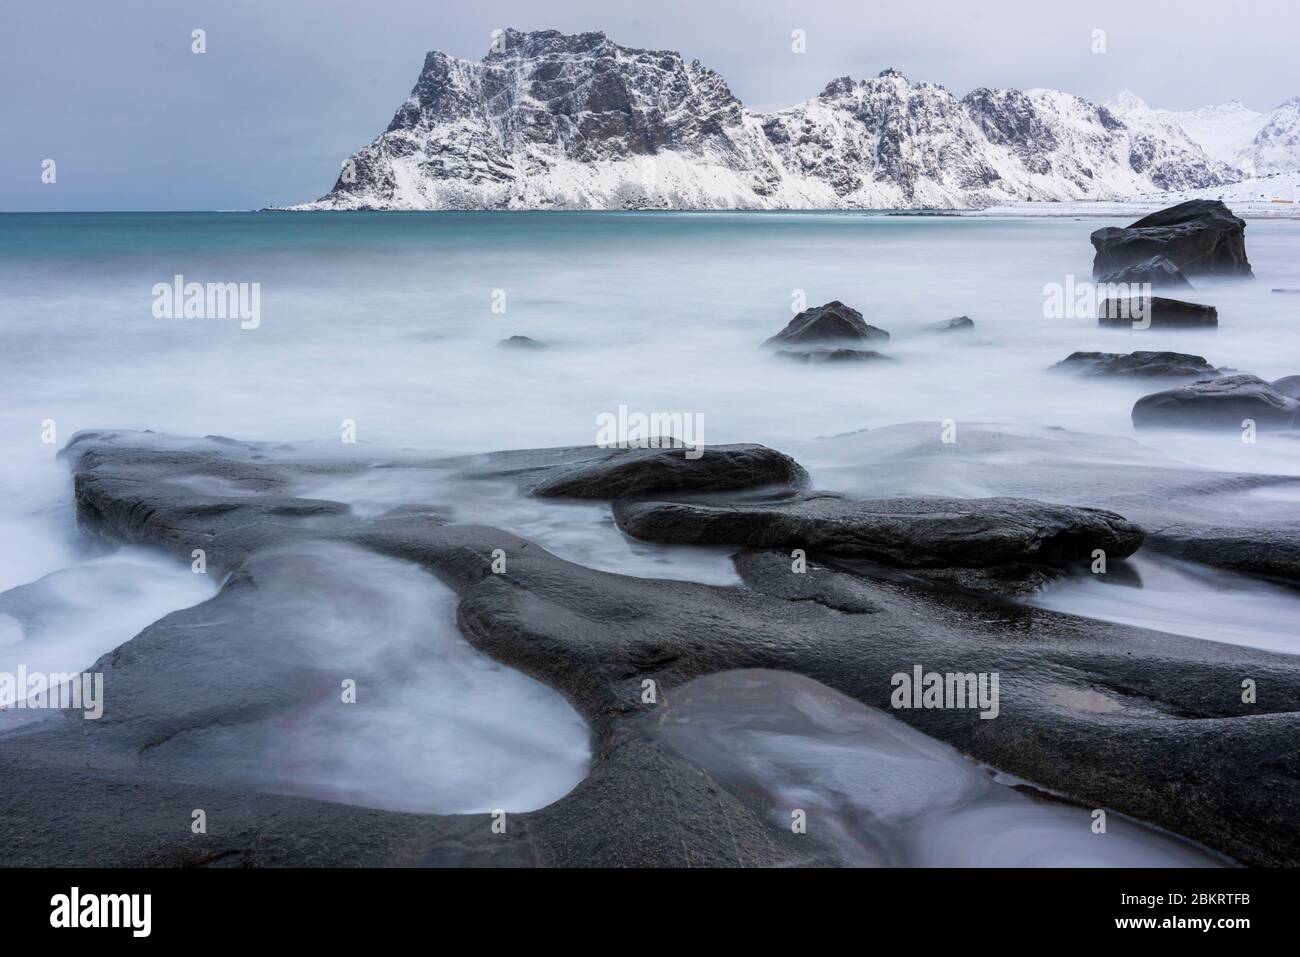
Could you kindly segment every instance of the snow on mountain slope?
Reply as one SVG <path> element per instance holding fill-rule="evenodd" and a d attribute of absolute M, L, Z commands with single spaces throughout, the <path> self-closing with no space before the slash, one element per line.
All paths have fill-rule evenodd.
<path fill-rule="evenodd" d="M 835 79 L 813 100 L 768 114 L 746 110 L 720 75 L 673 52 L 622 48 L 602 33 L 506 32 L 481 62 L 430 52 L 411 94 L 383 133 L 348 160 L 330 194 L 296 209 L 593 208 L 876 208 L 977 207 L 1017 200 L 1113 199 L 1138 192 L 1225 185 L 1241 177 L 1235 169 L 1208 156 L 1184 131 L 1153 124 L 1126 124 L 1105 108 L 1057 91 L 977 90 L 960 99 L 936 84 L 910 81 L 894 69 L 868 80 Z"/>
<path fill-rule="evenodd" d="M 1246 150 L 1246 157 L 1249 167 L 1242 163 L 1237 164 L 1258 176 L 1300 171 L 1300 97 L 1295 97 L 1280 105 L 1267 119 Z"/>
<path fill-rule="evenodd" d="M 1116 116 L 1132 127 L 1154 127 L 1174 136 L 1185 135 L 1212 158 L 1229 165 L 1240 167 L 1243 151 L 1269 119 L 1268 115 L 1251 110 L 1236 100 L 1193 110 L 1175 111 L 1153 108 L 1129 90 L 1125 90 L 1104 105 Z"/>

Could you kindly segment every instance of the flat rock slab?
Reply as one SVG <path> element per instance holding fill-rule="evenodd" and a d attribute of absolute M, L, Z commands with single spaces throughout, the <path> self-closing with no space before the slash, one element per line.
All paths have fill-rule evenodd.
<path fill-rule="evenodd" d="M 809 554 L 870 559 L 904 567 L 966 566 L 979 567 L 1018 562 L 1047 563 L 1088 559 L 1099 548 L 1111 559 L 1122 559 L 1142 545 L 1143 531 L 1116 513 L 1012 498 L 964 499 L 933 497 L 857 500 L 829 494 L 810 493 L 772 503 L 714 504 L 679 502 L 619 502 L 614 509 L 619 527 L 636 538 L 664 543 L 725 545 L 806 550 Z"/>
<path fill-rule="evenodd" d="M 632 495 L 737 491 L 773 486 L 797 488 L 807 484 L 807 472 L 789 456 L 761 445 L 739 444 L 690 449 L 684 448 L 614 448 L 582 447 L 498 452 L 485 455 L 439 461 L 440 467 L 462 469 L 470 477 L 507 478 L 517 483 L 529 495 L 541 497 L 610 500 Z"/>
<path fill-rule="evenodd" d="M 1193 383 L 1144 396 L 1135 403 L 1132 413 L 1133 425 L 1138 428 L 1171 428 L 1243 430 L 1247 420 L 1252 420 L 1258 429 L 1293 429 L 1300 425 L 1300 399 L 1291 398 L 1273 389 L 1270 384 L 1253 375 L 1237 374 Z"/>
<path fill-rule="evenodd" d="M 1249 277 L 1253 275 L 1244 244 L 1245 221 L 1233 215 L 1229 208 L 1218 200 L 1191 200 L 1151 214 L 1124 228 L 1109 227 L 1092 232 L 1091 241 L 1096 251 L 1093 267 L 1093 276 L 1101 276 L 1148 260 L 1154 256 L 1162 256 L 1187 276 L 1203 275 L 1233 277 Z"/>
<path fill-rule="evenodd" d="M 1138 351 L 1130 353 L 1076 352 L 1054 366 L 1052 370 L 1075 374 L 1083 377 L 1126 378 L 1182 378 L 1197 379 L 1217 376 L 1221 373 L 1202 356 L 1163 351 Z"/>
<path fill-rule="evenodd" d="M 960 423 L 955 444 L 941 443 L 939 422 L 901 424 L 821 440 L 801 456 L 817 457 L 816 445 L 837 444 L 833 458 L 846 464 L 816 472 L 817 482 L 865 498 L 913 495 L 1008 496 L 1042 499 L 1118 512 L 1148 531 L 1143 550 L 1166 551 L 1186 560 L 1300 584 L 1296 551 L 1300 544 L 1300 476 L 1223 471 L 1196 467 L 1172 458 L 1132 438 L 1039 427 L 1028 428 L 984 423 Z M 1273 432 L 1269 441 L 1296 441 L 1295 459 L 1300 462 L 1300 433 Z"/>

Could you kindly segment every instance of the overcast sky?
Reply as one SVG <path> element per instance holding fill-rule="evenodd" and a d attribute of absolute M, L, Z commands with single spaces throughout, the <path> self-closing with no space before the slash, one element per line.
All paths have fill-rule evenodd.
<path fill-rule="evenodd" d="M 1261 112 L 1300 92 L 1300 4 L 1293 0 L 982 0 L 715 0 L 644 0 L 617 4 L 603 0 L 5 0 L 0 15 L 0 210 L 252 208 L 317 198 L 331 187 L 343 159 L 382 130 L 413 85 L 427 49 L 480 59 L 495 28 L 603 30 L 624 46 L 674 49 L 721 72 L 739 98 L 753 108 L 783 107 L 813 96 L 836 76 L 867 77 L 890 65 L 961 95 L 978 86 L 1063 89 L 1100 101 L 1128 87 L 1155 106 L 1186 108 L 1237 98 Z M 42 184 L 40 166 L 47 157 L 57 161 L 57 183 Z M 207 53 L 191 54 L 191 30 L 206 30 Z M 807 53 L 791 53 L 791 31 L 805 30 Z M 1105 30 L 1106 53 L 1093 54 L 1093 30 Z"/>

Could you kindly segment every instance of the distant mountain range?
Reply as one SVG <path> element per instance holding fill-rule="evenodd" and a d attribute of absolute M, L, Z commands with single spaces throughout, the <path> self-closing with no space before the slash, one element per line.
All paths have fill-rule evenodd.
<path fill-rule="evenodd" d="M 414 88 L 383 133 L 348 159 L 330 193 L 295 209 L 467 209 L 970 208 L 1020 200 L 1114 199 L 1152 192 L 1222 186 L 1297 161 L 1298 99 L 1265 117 L 1237 103 L 1184 113 L 1153 110 L 1130 92 L 1103 106 L 1054 90 L 978 89 L 959 99 L 937 84 L 911 81 L 892 68 L 864 81 L 841 76 L 810 101 L 771 113 L 745 109 L 719 74 L 674 52 L 624 48 L 600 32 L 573 35 L 507 30 L 481 62 L 429 52 Z"/>
<path fill-rule="evenodd" d="M 1253 111 L 1237 101 L 1186 111 L 1154 109 L 1127 89 L 1104 105 L 1129 127 L 1175 136 L 1181 132 L 1213 159 L 1236 168 L 1246 176 L 1267 176 L 1300 170 L 1300 97 L 1291 98 L 1269 114 Z"/>

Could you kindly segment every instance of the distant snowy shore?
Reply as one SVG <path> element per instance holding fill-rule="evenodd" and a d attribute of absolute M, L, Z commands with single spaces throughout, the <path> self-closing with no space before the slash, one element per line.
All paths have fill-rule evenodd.
<path fill-rule="evenodd" d="M 1218 199 L 1230 206 L 1236 215 L 1249 219 L 1300 219 L 1300 172 L 1291 171 L 1242 181 L 1231 185 L 1139 195 L 1116 201 L 1019 202 L 998 205 L 976 210 L 961 210 L 957 215 L 974 216 L 1114 217 L 1131 215 L 1135 217 L 1191 199 Z"/>

